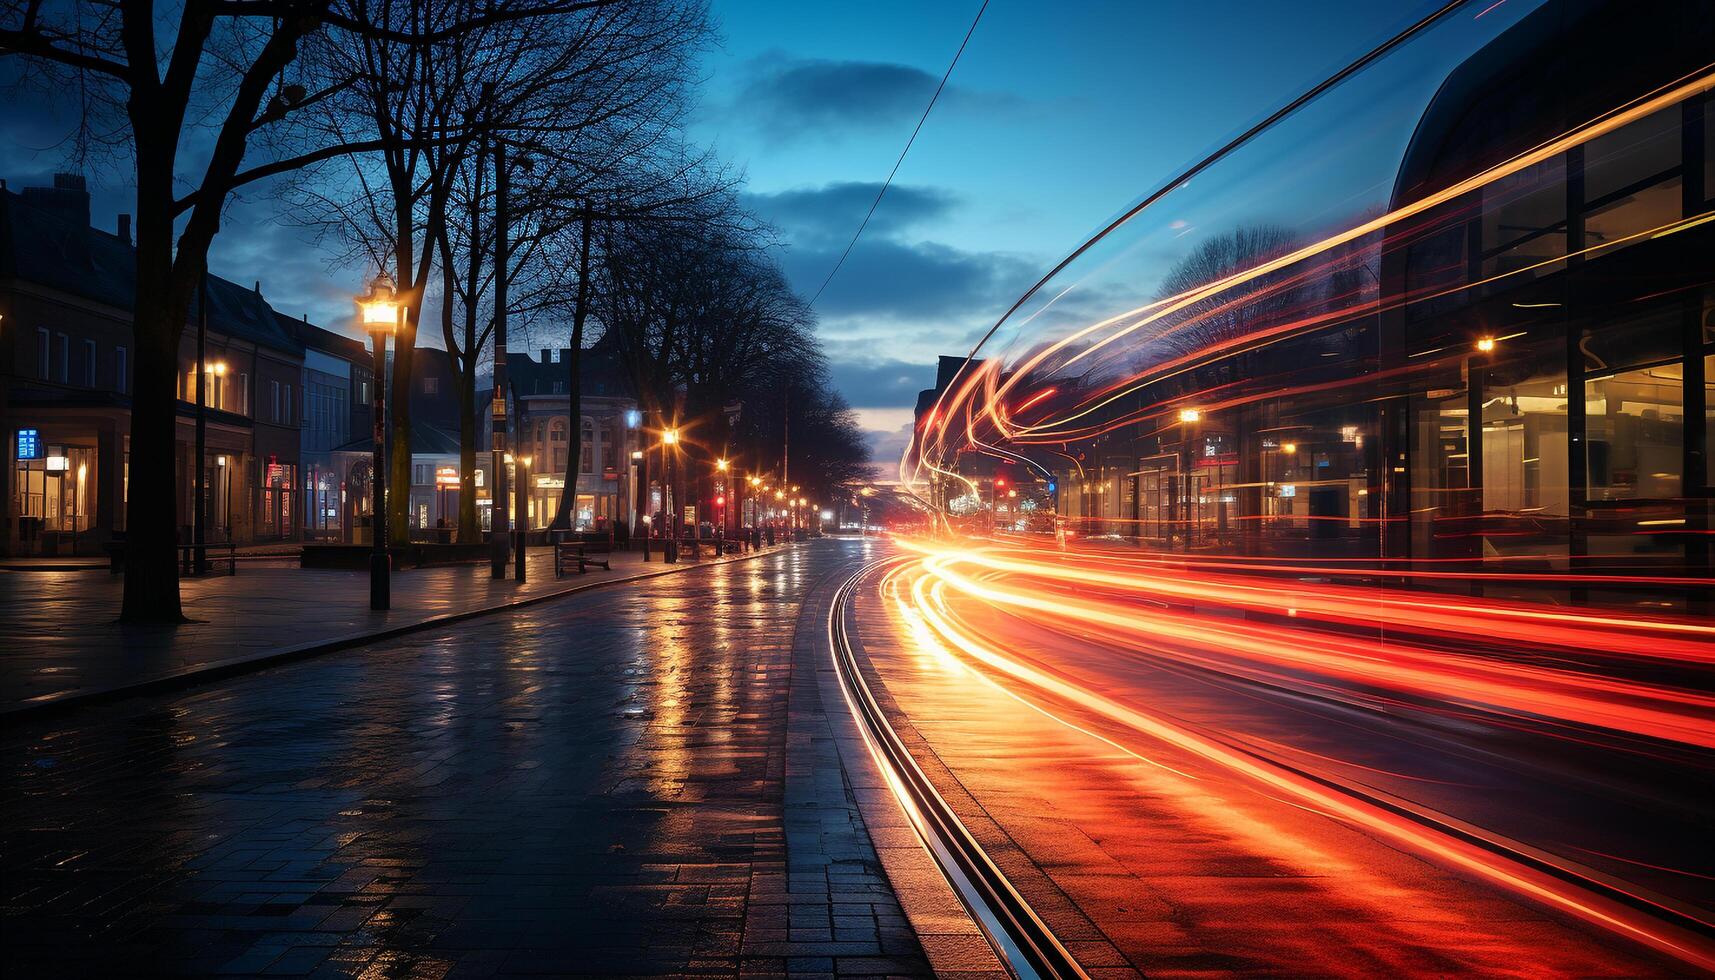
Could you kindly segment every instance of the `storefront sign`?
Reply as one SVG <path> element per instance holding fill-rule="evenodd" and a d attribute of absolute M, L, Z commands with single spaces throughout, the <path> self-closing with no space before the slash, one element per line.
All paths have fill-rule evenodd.
<path fill-rule="evenodd" d="M 435 481 L 438 486 L 457 486 L 459 482 L 459 469 L 454 466 L 437 466 L 435 474 Z"/>
<path fill-rule="evenodd" d="M 17 430 L 17 449 L 16 458 L 20 461 L 40 459 L 41 454 L 41 447 L 39 439 L 39 431 L 35 428 L 22 428 Z"/>
<path fill-rule="evenodd" d="M 536 487 L 540 489 L 563 489 L 565 485 L 564 478 L 545 475 L 537 475 L 535 483 Z"/>

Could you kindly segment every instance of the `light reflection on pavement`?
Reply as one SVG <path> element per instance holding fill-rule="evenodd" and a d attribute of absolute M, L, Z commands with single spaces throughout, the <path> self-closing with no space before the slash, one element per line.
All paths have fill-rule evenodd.
<path fill-rule="evenodd" d="M 1686 968 L 1615 935 L 1651 925 L 1631 910 L 1487 859 L 1482 852 L 1350 803 L 1342 794 L 1272 769 L 1273 761 L 1425 807 L 1560 852 L 1693 904 L 1709 890 L 1697 858 L 1687 856 L 1707 818 L 1707 762 L 1698 743 L 1638 752 L 1635 737 L 1595 732 L 1574 752 L 1567 751 L 1568 728 L 1498 722 L 1482 713 L 1381 697 L 1378 685 L 1346 677 L 1282 672 L 1265 683 L 1253 673 L 1211 670 L 1177 654 L 1195 650 L 1194 632 L 1169 649 L 1094 619 L 1040 617 L 1028 602 L 990 602 L 991 587 L 1025 597 L 1077 598 L 1135 612 L 1088 582 L 1067 584 L 975 562 L 949 576 L 934 548 L 857 593 L 853 631 L 925 770 L 1039 913 L 1092 969 L 1117 955 L 1144 972 L 1188 970 L 1310 974 L 1658 975 Z M 1202 607 L 1216 652 L 1220 628 L 1246 625 L 1241 616 L 1213 617 Z"/>

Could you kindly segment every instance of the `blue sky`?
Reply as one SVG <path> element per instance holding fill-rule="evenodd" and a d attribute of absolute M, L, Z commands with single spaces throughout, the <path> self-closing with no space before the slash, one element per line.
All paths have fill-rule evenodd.
<path fill-rule="evenodd" d="M 881 464 L 898 459 L 916 391 L 932 384 L 935 354 L 962 354 L 1040 274 L 1116 213 L 1209 150 L 1405 25 L 1427 6 L 1336 0 L 1314 3 L 1220 0 L 1204 3 L 1034 3 L 993 0 L 953 76 L 867 232 L 819 303 L 820 331 L 842 391 L 859 411 Z M 707 85 L 693 134 L 747 174 L 747 202 L 781 232 L 781 262 L 801 294 L 812 295 L 855 230 L 978 8 L 977 2 L 782 3 L 730 0 L 715 5 L 723 43 L 706 58 Z"/>
<path fill-rule="evenodd" d="M 1044 3 L 992 0 L 955 73 L 861 242 L 817 305 L 822 336 L 839 388 L 859 412 L 884 470 L 903 449 L 914 393 L 932 382 L 936 354 L 962 354 L 1028 286 L 1100 225 L 1201 155 L 1422 14 L 1428 0 L 1382 3 L 1371 0 L 1207 0 L 1201 3 Z M 705 82 L 690 134 L 746 176 L 745 201 L 779 231 L 780 260 L 800 293 L 813 295 L 862 218 L 970 23 L 981 0 L 847 3 L 712 0 L 721 40 L 702 61 Z M 279 203 L 259 193 L 234 206 L 210 256 L 214 272 L 241 283 L 259 279 L 275 308 L 340 329 L 364 270 L 339 267 L 274 213 Z M 14 187 L 45 183 L 65 164 L 68 108 L 14 102 L 0 113 L 0 174 Z M 95 224 L 111 228 L 118 212 L 134 210 L 122 166 L 90 173 Z"/>

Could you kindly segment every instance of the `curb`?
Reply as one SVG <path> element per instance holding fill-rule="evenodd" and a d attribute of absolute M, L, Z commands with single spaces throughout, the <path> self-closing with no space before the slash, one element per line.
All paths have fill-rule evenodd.
<path fill-rule="evenodd" d="M 272 650 L 258 655 L 217 661 L 135 683 L 44 696 L 35 701 L 0 711 L 0 725 L 9 725 L 95 704 L 189 688 L 304 659 L 375 643 L 491 614 L 522 608 L 609 586 L 670 575 L 686 571 L 751 560 L 778 552 L 777 548 L 608 579 L 474 609 L 440 614 L 426 619 L 369 632 L 355 633 Z"/>

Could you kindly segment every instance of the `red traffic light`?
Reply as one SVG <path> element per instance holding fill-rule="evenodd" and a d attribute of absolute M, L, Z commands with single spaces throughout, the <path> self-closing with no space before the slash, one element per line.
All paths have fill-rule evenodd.
<path fill-rule="evenodd" d="M 994 481 L 994 485 L 998 487 L 1004 487 L 1006 484 L 1006 480 L 1002 477 L 996 477 Z"/>
<path fill-rule="evenodd" d="M 716 497 L 716 504 L 719 506 L 724 506 L 726 502 L 726 498 L 722 495 Z"/>

